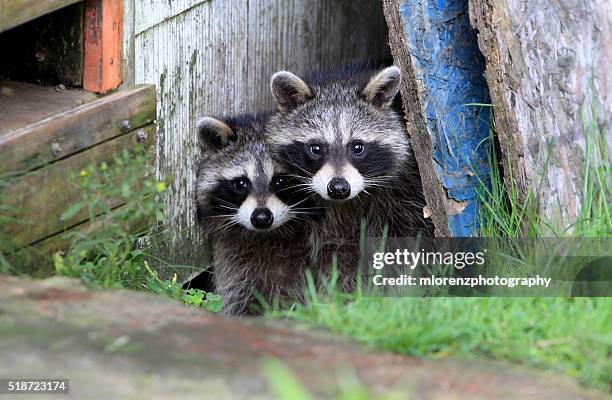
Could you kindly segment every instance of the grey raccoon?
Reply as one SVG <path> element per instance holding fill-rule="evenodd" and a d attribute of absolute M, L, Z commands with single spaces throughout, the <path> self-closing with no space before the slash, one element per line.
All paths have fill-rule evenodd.
<path fill-rule="evenodd" d="M 293 174 L 299 175 L 307 186 L 325 205 L 326 215 L 310 235 L 313 262 L 328 263 L 332 252 L 337 252 L 340 264 L 357 265 L 359 254 L 360 222 L 366 220 L 366 237 L 380 237 L 386 228 L 390 236 L 412 237 L 433 235 L 433 225 L 423 218 L 424 200 L 417 166 L 402 119 L 402 115 L 391 107 L 401 83 L 401 73 L 397 67 L 389 67 L 377 73 L 370 71 L 351 71 L 350 76 L 319 82 L 306 82 L 290 72 L 282 71 L 272 75 L 271 90 L 279 111 L 270 119 L 268 126 L 268 139 L 275 155 Z M 350 280 L 344 289 L 352 289 Z"/>
<path fill-rule="evenodd" d="M 307 266 L 309 251 L 304 246 L 305 215 L 310 211 L 291 182 L 293 178 L 284 174 L 280 166 L 272 160 L 263 138 L 264 122 L 262 118 L 246 118 L 222 121 L 214 118 L 202 118 L 197 125 L 198 140 L 205 156 L 198 165 L 196 184 L 197 217 L 204 231 L 209 237 L 212 249 L 213 277 L 217 292 L 224 302 L 224 315 L 241 315 L 253 313 L 254 295 L 258 292 L 268 303 L 275 297 L 300 297 L 304 283 L 304 270 Z"/>

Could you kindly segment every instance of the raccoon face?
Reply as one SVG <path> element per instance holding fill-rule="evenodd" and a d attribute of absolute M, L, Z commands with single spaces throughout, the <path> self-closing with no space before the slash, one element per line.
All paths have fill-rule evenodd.
<path fill-rule="evenodd" d="M 293 178 L 285 175 L 278 165 L 273 162 L 258 131 L 258 127 L 252 125 L 233 129 L 226 123 L 213 118 L 204 118 L 198 122 L 198 134 L 201 148 L 208 152 L 208 157 L 200 166 L 197 178 L 196 197 L 198 205 L 198 217 L 214 229 L 227 229 L 238 226 L 253 231 L 270 231 L 279 227 L 294 217 L 292 206 L 298 203 L 292 184 Z"/>
<path fill-rule="evenodd" d="M 341 82 L 332 82 L 323 86 L 310 86 L 296 76 L 288 72 L 279 72 L 272 77 L 271 88 L 280 112 L 272 118 L 268 126 L 268 135 L 276 153 L 292 173 L 302 176 L 309 187 L 326 200 L 339 201 L 353 199 L 361 193 L 386 185 L 393 185 L 402 165 L 411 154 L 408 139 L 398 114 L 389 108 L 399 89 L 401 78 L 399 68 L 391 67 L 383 70 L 362 86 L 348 85 Z"/>

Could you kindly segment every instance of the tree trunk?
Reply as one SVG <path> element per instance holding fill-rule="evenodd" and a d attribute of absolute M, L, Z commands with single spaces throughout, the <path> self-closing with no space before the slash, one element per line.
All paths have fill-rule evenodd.
<path fill-rule="evenodd" d="M 469 0 L 471 23 L 478 31 L 479 46 L 486 59 L 486 75 L 494 108 L 494 123 L 500 142 L 505 169 L 506 183 L 511 190 L 515 187 L 521 201 L 534 194 L 541 213 L 558 228 L 567 226 L 578 218 L 583 197 L 584 171 L 587 134 L 595 128 L 599 128 L 600 132 L 609 132 L 612 123 L 612 6 L 610 0 L 559 0 L 537 1 L 509 0 Z M 611 142 L 608 133 L 604 141 Z M 609 165 L 610 159 L 602 161 Z"/>

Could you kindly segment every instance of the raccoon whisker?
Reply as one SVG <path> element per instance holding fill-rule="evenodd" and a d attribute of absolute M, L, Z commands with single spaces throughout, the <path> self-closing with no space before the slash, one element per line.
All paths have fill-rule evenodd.
<path fill-rule="evenodd" d="M 306 181 L 308 180 L 308 177 L 300 176 L 302 175 L 292 174 L 284 174 L 287 176 L 296 178 Z"/>
<path fill-rule="evenodd" d="M 388 182 L 392 181 L 392 179 L 391 177 L 387 178 L 383 177 L 370 177 L 364 176 L 364 181 L 375 182 Z"/>
<path fill-rule="evenodd" d="M 366 175 L 363 175 L 365 180 L 382 181 L 388 181 L 393 180 L 398 178 L 394 176 L 378 176 L 374 175 L 370 176 Z"/>
<path fill-rule="evenodd" d="M 224 222 L 224 223 L 220 225 L 221 228 L 225 228 L 229 226 L 234 225 L 238 223 L 239 222 L 233 219 L 228 219 L 228 220 Z"/>
<path fill-rule="evenodd" d="M 287 187 L 276 191 L 275 193 L 280 193 L 284 191 L 286 191 L 292 189 L 291 187 Z"/>
<path fill-rule="evenodd" d="M 300 184 L 293 184 L 290 186 L 288 187 L 292 188 L 299 187 L 304 187 L 304 186 L 308 187 L 311 185 L 308 183 L 302 183 Z"/>
<path fill-rule="evenodd" d="M 388 186 L 376 184 L 370 183 L 365 182 L 365 185 L 363 186 L 370 188 L 379 188 L 384 189 L 388 188 Z"/>
<path fill-rule="evenodd" d="M 309 219 L 298 216 L 295 216 L 293 219 L 297 221 L 307 222 L 311 222 L 310 221 Z M 290 226 L 287 226 L 286 228 L 288 231 L 289 229 L 291 233 L 294 233 L 295 228 Z M 288 224 L 283 225 L 284 226 Z"/>
<path fill-rule="evenodd" d="M 223 199 L 217 197 L 213 197 L 211 198 L 225 204 L 226 206 L 227 207 L 232 209 L 237 210 L 236 206 L 233 204 Z"/>
<path fill-rule="evenodd" d="M 381 179 L 390 178 L 398 178 L 398 176 L 394 175 L 369 175 L 365 174 L 364 177 L 369 178 Z"/>
<path fill-rule="evenodd" d="M 393 181 L 392 180 L 378 179 L 374 179 L 366 178 L 365 180 L 364 178 L 364 183 L 369 184 L 376 184 L 381 185 L 385 183 L 389 183 Z"/>
<path fill-rule="evenodd" d="M 229 226 L 231 226 L 231 224 L 228 225 L 228 223 L 225 223 L 221 225 L 213 229 L 215 230 L 212 231 L 217 232 L 226 232 Z"/>
<path fill-rule="evenodd" d="M 306 201 L 310 199 L 317 194 L 313 191 L 311 195 L 300 201 L 299 201 L 292 206 L 293 207 L 297 206 Z"/>
<path fill-rule="evenodd" d="M 278 192 L 282 192 L 282 191 L 294 189 L 298 187 L 307 187 L 310 185 L 308 184 L 299 184 L 295 185 L 292 185 L 282 189 L 278 190 Z"/>
<path fill-rule="evenodd" d="M 239 224 L 239 221 L 234 219 L 232 219 L 220 225 L 216 230 L 225 232 L 231 227 Z"/>
<path fill-rule="evenodd" d="M 286 162 L 302 171 L 303 172 L 309 177 L 311 177 L 314 175 L 297 164 L 292 162 L 289 160 L 285 160 Z"/>
<path fill-rule="evenodd" d="M 375 187 L 388 188 L 393 185 L 395 184 L 390 181 L 372 181 L 364 180 L 364 185 L 366 186 Z"/>
<path fill-rule="evenodd" d="M 215 215 L 209 216 L 206 218 L 231 218 L 235 216 L 234 214 L 223 214 L 221 215 Z"/>
<path fill-rule="evenodd" d="M 232 207 L 220 205 L 218 207 L 222 208 L 226 210 L 233 211 L 238 211 L 239 209 L 235 207 Z"/>
<path fill-rule="evenodd" d="M 389 183 L 391 183 L 391 181 L 377 180 L 372 180 L 364 179 L 364 184 L 368 186 L 375 186 L 380 187 L 387 188 Z"/>
<path fill-rule="evenodd" d="M 316 194 L 316 191 L 309 185 L 306 186 L 301 188 L 300 188 L 296 190 L 296 193 L 303 192 L 309 192 L 315 194 Z"/>
<path fill-rule="evenodd" d="M 301 207 L 299 208 L 292 208 L 291 211 L 301 211 L 318 210 L 325 209 L 325 207 Z"/>

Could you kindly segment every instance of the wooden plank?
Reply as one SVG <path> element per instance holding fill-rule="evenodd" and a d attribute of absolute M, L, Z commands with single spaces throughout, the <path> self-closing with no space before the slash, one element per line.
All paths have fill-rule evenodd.
<path fill-rule="evenodd" d="M 75 183 L 70 181 L 71 174 L 77 174 L 93 162 L 99 163 L 105 161 L 111 165 L 120 150 L 133 148 L 139 143 L 147 148 L 154 142 L 155 132 L 155 125 L 149 125 L 143 128 L 138 129 L 65 159 L 16 179 L 4 191 L 2 195 L 8 209 L 12 210 L 11 217 L 27 223 L 25 226 L 17 224 L 11 226 L 3 227 L 5 236 L 13 238 L 13 245 L 20 247 L 25 246 L 56 234 L 69 227 L 85 221 L 88 217 L 85 208 L 67 221 L 60 221 L 61 215 L 72 205 L 79 201 L 81 194 L 81 189 Z M 111 209 L 122 204 L 122 199 L 113 199 L 109 202 Z"/>
<path fill-rule="evenodd" d="M 95 94 L 76 89 L 59 90 L 54 86 L 44 86 L 18 82 L 0 82 L 0 143 L 12 132 L 50 117 L 86 104 L 99 98 Z M 1 161 L 0 171 L 5 171 L 4 148 L 0 145 L 0 157 Z"/>
<path fill-rule="evenodd" d="M 344 65 L 353 61 L 376 59 L 391 59 L 387 44 L 386 26 L 379 2 L 344 0 L 270 0 L 200 1 L 196 4 L 189 1 L 136 0 L 137 24 L 135 67 L 135 82 L 157 83 L 159 95 L 158 123 L 159 129 L 159 175 L 171 174 L 179 184 L 173 185 L 165 199 L 168 235 L 167 249 L 159 249 L 165 259 L 174 264 L 202 266 L 206 257 L 206 249 L 196 224 L 193 211 L 194 164 L 198 153 L 194 128 L 197 118 L 206 115 L 226 115 L 271 110 L 273 105 L 269 87 L 270 76 L 278 70 L 288 69 L 298 74 Z"/>
<path fill-rule="evenodd" d="M 91 236 L 104 227 L 108 220 L 113 218 L 113 214 L 121 212 L 124 206 L 120 206 L 115 209 L 107 217 L 99 217 L 93 220 L 87 220 L 65 231 L 59 233 L 18 251 L 9 258 L 18 264 L 21 272 L 39 278 L 53 275 L 54 269 L 52 258 L 53 254 L 60 251 L 64 252 L 68 251 L 73 244 L 77 235 L 82 235 Z M 137 235 L 144 232 L 150 221 L 144 218 L 141 218 L 136 220 L 127 222 L 123 221 L 119 223 L 119 226 L 126 231 Z"/>
<path fill-rule="evenodd" d="M 13 29 L 0 35 L 0 48 L 6 56 L 0 57 L 0 80 L 20 81 L 53 85 L 63 84 L 67 86 L 82 86 L 83 64 L 83 44 L 82 39 L 83 9 L 82 4 L 77 3 Z"/>
<path fill-rule="evenodd" d="M 154 86 L 144 85 L 107 96 L 100 99 L 55 115 L 19 129 L 3 132 L 0 127 L 0 173 L 19 172 L 33 169 L 80 151 L 139 127 L 152 123 L 155 118 L 156 103 Z M 41 95 L 39 103 L 54 104 L 56 97 L 65 95 L 65 91 L 58 94 L 55 90 Z M 33 103 L 30 95 L 18 101 L 17 106 Z M 0 122 L 14 118 L 14 114 L 8 111 L 3 117 L 0 113 Z M 0 96 L 0 105 L 7 106 L 2 101 Z M 90 96 L 87 92 L 80 92 Z"/>
<path fill-rule="evenodd" d="M 124 21 L 123 25 L 124 27 L 123 44 L 124 76 L 122 88 L 126 88 L 134 86 L 135 82 L 135 29 L 136 19 L 135 0 L 125 0 L 124 7 Z"/>
<path fill-rule="evenodd" d="M 469 0 L 471 23 L 478 31 L 479 46 L 487 61 L 486 75 L 495 109 L 495 127 L 499 138 L 505 169 L 506 183 L 509 189 L 518 191 L 520 200 L 524 201 L 530 191 L 537 195 L 537 206 L 549 222 L 562 230 L 577 219 L 583 198 L 583 176 L 586 147 L 586 130 L 599 130 L 606 138 L 608 146 L 612 146 L 612 51 L 612 3 L 607 0 L 554 1 L 526 3 L 516 0 Z M 600 160 L 605 165 L 610 165 L 612 153 L 608 153 L 608 160 Z"/>
<path fill-rule="evenodd" d="M 123 80 L 123 30 L 124 0 L 85 0 L 84 23 L 84 64 L 83 89 L 100 93 L 104 93 L 119 87 Z"/>
<path fill-rule="evenodd" d="M 471 28 L 467 13 L 467 3 L 448 0 L 425 2 L 418 0 L 383 0 L 388 25 L 391 50 L 404 75 L 402 93 L 408 128 L 422 177 L 424 194 L 431 210 L 437 236 L 475 236 L 478 232 L 477 205 L 477 191 L 479 179 L 488 182 L 489 171 L 487 139 L 489 134 L 489 107 L 474 107 L 467 104 L 489 102 L 487 85 L 484 79 L 484 61 L 479 51 L 475 31 Z"/>
<path fill-rule="evenodd" d="M 81 0 L 0 0 L 0 32 L 2 32 L 49 13 L 71 4 L 79 2 Z"/>

